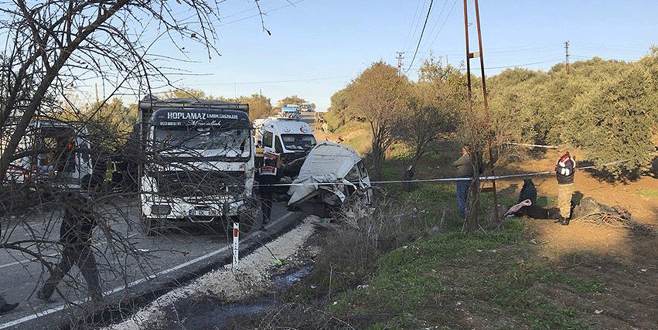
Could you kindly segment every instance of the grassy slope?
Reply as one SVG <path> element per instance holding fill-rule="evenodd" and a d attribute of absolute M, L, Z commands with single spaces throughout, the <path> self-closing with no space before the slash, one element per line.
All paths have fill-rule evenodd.
<path fill-rule="evenodd" d="M 603 285 L 595 280 L 582 280 L 569 276 L 562 270 L 537 258 L 531 245 L 524 238 L 522 220 L 505 221 L 503 229 L 492 231 L 480 231 L 470 234 L 459 234 L 460 222 L 452 217 L 448 222 L 447 233 L 427 235 L 381 256 L 367 288 L 345 292 L 334 307 L 334 311 L 349 318 L 359 315 L 369 315 L 373 317 L 365 325 L 371 329 L 406 328 L 443 325 L 447 328 L 516 329 L 528 327 L 535 329 L 584 329 L 589 328 L 579 319 L 576 311 L 544 296 L 541 287 L 559 285 L 568 287 L 573 291 L 585 293 L 597 292 L 603 289 Z M 426 196 L 422 203 L 429 207 L 424 214 L 429 219 L 439 219 L 440 215 L 431 211 L 431 205 L 453 203 L 452 186 L 443 186 L 422 188 L 419 196 Z"/>
<path fill-rule="evenodd" d="M 409 193 L 397 194 L 395 198 L 402 203 L 415 206 L 419 211 L 420 225 L 412 229 L 414 240 L 378 257 L 371 273 L 365 276 L 361 287 L 348 289 L 334 299 L 331 311 L 356 328 L 381 329 L 402 328 L 411 329 L 429 327 L 452 329 L 590 329 L 587 321 L 582 318 L 584 311 L 576 309 L 559 300 L 546 288 L 559 287 L 578 296 L 597 295 L 605 290 L 605 283 L 593 278 L 570 273 L 569 269 L 576 264 L 592 261 L 587 254 L 569 256 L 558 263 L 551 263 L 538 256 L 524 231 L 524 220 L 506 220 L 502 229 L 481 231 L 469 234 L 460 234 L 461 221 L 453 210 L 455 202 L 454 185 L 426 183 Z M 446 173 L 450 158 L 444 153 L 455 154 L 457 145 L 430 152 L 417 171 L 417 177 L 433 177 Z M 385 178 L 398 180 L 401 166 L 404 161 L 404 152 L 399 152 L 384 167 Z M 433 234 L 429 228 L 437 226 L 443 216 L 446 221 L 444 234 Z M 483 194 L 482 209 L 487 211 L 492 205 L 491 196 Z M 355 126 L 341 128 L 334 132 L 351 132 L 352 136 L 359 136 Z M 515 197 L 502 195 L 499 199 L 503 205 L 511 205 Z M 387 186 L 387 191 L 398 191 L 397 186 Z M 486 226 L 487 222 L 481 219 L 481 224 Z"/>

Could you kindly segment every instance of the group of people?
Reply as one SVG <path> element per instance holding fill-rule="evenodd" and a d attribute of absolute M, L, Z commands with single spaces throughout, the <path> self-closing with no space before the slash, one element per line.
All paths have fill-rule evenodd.
<path fill-rule="evenodd" d="M 554 168 L 556 176 L 558 188 L 558 203 L 559 215 L 556 221 L 564 225 L 568 225 L 570 220 L 572 207 L 571 203 L 573 191 L 574 176 L 576 165 L 575 157 L 571 156 L 568 149 L 564 148 L 559 151 L 561 155 Z M 456 168 L 456 174 L 458 178 L 456 182 L 456 192 L 460 218 L 465 219 L 468 213 L 468 207 L 467 202 L 475 167 L 472 159 L 475 155 L 470 145 L 466 144 L 461 147 L 461 157 L 451 164 Z M 483 166 L 478 158 L 477 167 L 481 171 Z"/>

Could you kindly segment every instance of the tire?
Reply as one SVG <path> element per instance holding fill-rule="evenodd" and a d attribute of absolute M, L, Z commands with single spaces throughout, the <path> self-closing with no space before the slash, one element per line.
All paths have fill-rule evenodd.
<path fill-rule="evenodd" d="M 155 236 L 159 235 L 163 232 L 165 228 L 165 224 L 164 219 L 151 218 L 147 218 L 143 215 L 141 218 L 141 228 L 143 233 L 147 236 Z"/>
<path fill-rule="evenodd" d="M 223 234 L 227 233 L 227 224 L 223 217 L 218 217 L 213 219 L 213 220 L 208 226 L 210 230 L 217 234 Z"/>

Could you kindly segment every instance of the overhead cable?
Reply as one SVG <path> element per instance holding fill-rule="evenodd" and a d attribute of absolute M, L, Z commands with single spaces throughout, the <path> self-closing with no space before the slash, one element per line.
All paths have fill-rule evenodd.
<path fill-rule="evenodd" d="M 423 36 L 429 17 L 432 8 L 433 2 L 433 0 L 431 0 L 425 20 L 416 48 L 415 52 L 408 69 L 405 71 L 409 71 L 409 70 L 413 64 L 419 49 Z"/>

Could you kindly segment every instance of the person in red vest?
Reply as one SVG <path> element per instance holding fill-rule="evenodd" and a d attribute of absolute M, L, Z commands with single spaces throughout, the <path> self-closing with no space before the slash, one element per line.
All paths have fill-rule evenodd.
<path fill-rule="evenodd" d="M 564 225 L 568 225 L 571 217 L 571 203 L 573 191 L 574 175 L 576 164 L 575 158 L 570 155 L 568 150 L 564 149 L 560 151 L 562 155 L 559 159 L 555 167 L 556 176 L 558 187 L 558 207 L 560 211 L 560 217 L 557 222 L 559 222 Z"/>
<path fill-rule="evenodd" d="M 279 182 L 282 176 L 278 164 L 279 155 L 277 154 L 265 152 L 263 156 L 263 163 L 257 170 L 256 180 L 258 181 L 261 200 L 261 209 L 263 213 L 262 224 L 264 226 L 269 223 L 271 216 L 274 193 L 276 189 L 275 184 Z"/>

